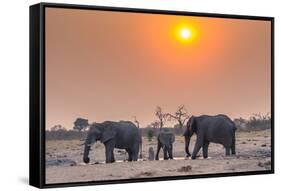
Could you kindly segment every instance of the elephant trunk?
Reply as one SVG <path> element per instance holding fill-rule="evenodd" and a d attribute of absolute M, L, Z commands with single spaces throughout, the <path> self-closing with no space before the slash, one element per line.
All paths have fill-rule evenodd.
<path fill-rule="evenodd" d="M 139 153 L 139 158 L 142 159 L 143 158 L 142 153 L 142 136 L 140 135 L 139 149 L 140 155 Z"/>
<path fill-rule="evenodd" d="M 88 156 L 89 154 L 90 146 L 85 145 L 84 154 L 83 159 L 84 163 L 89 163 L 90 160 Z"/>
<path fill-rule="evenodd" d="M 192 155 L 190 153 L 189 150 L 190 138 L 192 137 L 186 136 L 185 137 L 185 150 L 187 158 L 188 157 Z"/>
<path fill-rule="evenodd" d="M 84 148 L 84 152 L 83 159 L 84 163 L 89 163 L 90 159 L 89 158 L 89 153 L 91 149 L 91 145 L 92 143 L 90 138 L 87 138 L 85 142 Z"/>

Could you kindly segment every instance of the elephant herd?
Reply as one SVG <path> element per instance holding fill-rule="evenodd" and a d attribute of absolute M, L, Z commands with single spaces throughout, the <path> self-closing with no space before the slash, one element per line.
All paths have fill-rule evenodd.
<path fill-rule="evenodd" d="M 202 147 L 204 159 L 208 157 L 208 147 L 210 143 L 216 143 L 224 146 L 226 155 L 235 154 L 235 135 L 236 127 L 233 121 L 227 115 L 216 115 L 214 116 L 202 115 L 197 117 L 195 116 L 190 117 L 186 125 L 183 136 L 185 137 L 185 152 L 187 157 L 191 156 L 194 160 Z M 84 149 L 83 160 L 85 163 L 89 163 L 89 153 L 91 149 L 91 145 L 98 141 L 102 142 L 105 147 L 106 163 L 111 163 L 115 161 L 114 154 L 114 148 L 125 149 L 128 154 L 128 161 L 137 161 L 141 152 L 142 144 L 142 140 L 140 131 L 133 122 L 125 121 L 115 122 L 111 121 L 106 121 L 102 123 L 95 123 L 91 125 L 86 139 L 84 145 Z M 159 154 L 161 147 L 164 154 L 164 160 L 173 159 L 173 144 L 175 141 L 175 135 L 170 132 L 161 131 L 157 137 L 157 150 L 155 160 L 159 160 Z M 197 138 L 195 144 L 192 154 L 189 151 L 189 146 L 190 140 L 193 134 L 196 134 Z"/>

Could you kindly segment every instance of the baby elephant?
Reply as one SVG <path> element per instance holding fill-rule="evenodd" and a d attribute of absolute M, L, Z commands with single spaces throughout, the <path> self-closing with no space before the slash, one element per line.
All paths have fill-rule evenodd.
<path fill-rule="evenodd" d="M 155 160 L 159 160 L 159 152 L 162 147 L 164 154 L 164 160 L 173 159 L 173 144 L 175 140 L 175 135 L 173 133 L 169 132 L 160 132 L 157 139 L 158 141 L 157 150 Z"/>

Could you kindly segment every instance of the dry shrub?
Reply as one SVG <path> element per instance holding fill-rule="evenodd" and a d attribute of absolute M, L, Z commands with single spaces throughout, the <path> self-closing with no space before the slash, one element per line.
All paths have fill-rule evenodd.
<path fill-rule="evenodd" d="M 142 173 L 138 173 L 135 177 L 144 177 L 145 176 L 150 177 L 154 175 L 156 173 L 152 172 L 140 172 Z"/>
<path fill-rule="evenodd" d="M 259 167 L 263 167 L 267 169 L 270 169 L 271 167 L 271 161 L 267 161 L 265 162 L 259 162 L 258 165 Z"/>
<path fill-rule="evenodd" d="M 178 172 L 188 172 L 192 171 L 192 166 L 188 165 L 186 166 L 184 166 L 179 169 L 178 168 Z"/>

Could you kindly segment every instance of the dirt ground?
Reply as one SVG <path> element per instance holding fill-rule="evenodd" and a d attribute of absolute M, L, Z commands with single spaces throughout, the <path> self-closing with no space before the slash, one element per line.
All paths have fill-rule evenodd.
<path fill-rule="evenodd" d="M 239 132 L 236 133 L 236 149 L 237 155 L 226 157 L 224 148 L 220 145 L 216 144 L 210 144 L 209 149 L 209 158 L 205 159 L 199 158 L 195 160 L 185 159 L 184 144 L 184 137 L 177 136 L 174 145 L 174 154 L 175 160 L 163 161 L 165 160 L 153 161 L 147 161 L 149 147 L 153 147 L 155 153 L 156 151 L 156 137 L 150 142 L 143 136 L 143 160 L 132 162 L 123 161 L 127 156 L 123 150 L 115 149 L 115 156 L 117 162 L 110 164 L 104 164 L 105 157 L 105 153 L 103 144 L 97 143 L 93 146 L 89 156 L 91 160 L 89 164 L 85 164 L 82 160 L 83 156 L 83 146 L 80 146 L 81 142 L 79 140 L 55 141 L 46 141 L 46 184 L 58 183 L 92 181 L 122 179 L 145 178 L 154 177 L 187 175 L 215 173 L 269 170 L 271 167 L 271 137 L 270 130 L 263 130 L 265 131 Z M 196 137 L 193 137 L 190 147 L 190 151 L 192 151 Z M 163 156 L 162 151 L 159 157 Z M 198 154 L 202 155 L 201 150 Z"/>

